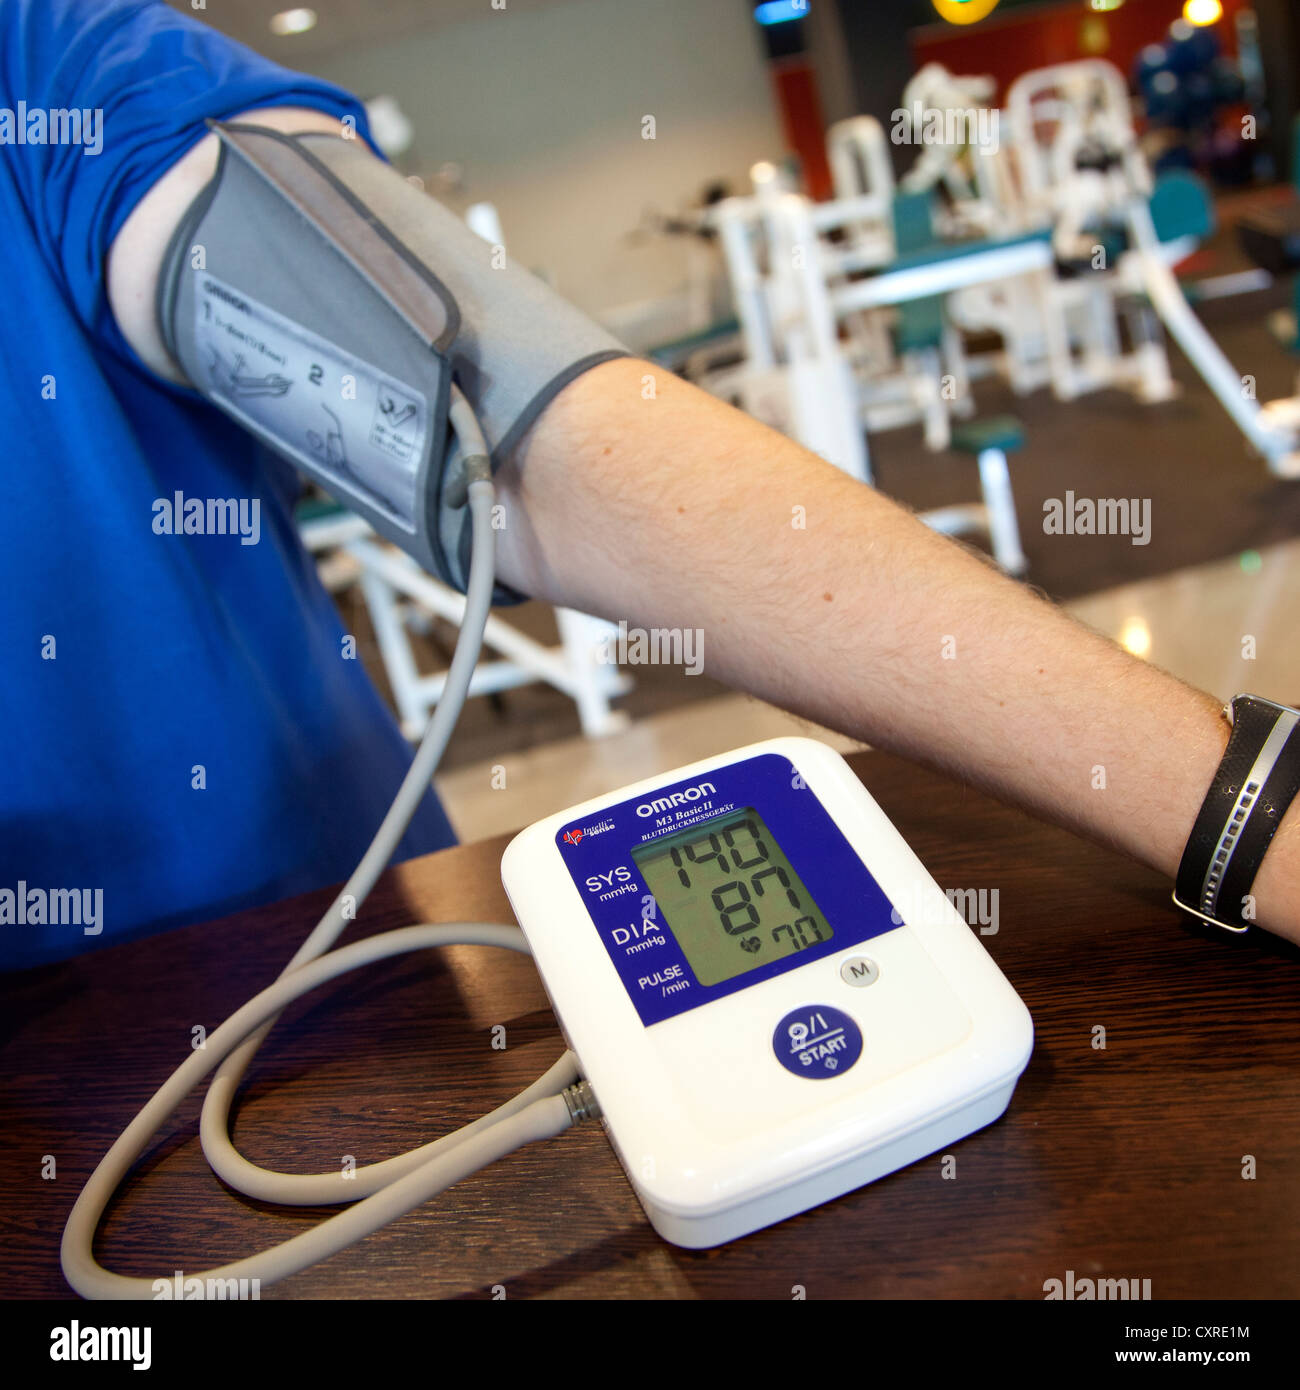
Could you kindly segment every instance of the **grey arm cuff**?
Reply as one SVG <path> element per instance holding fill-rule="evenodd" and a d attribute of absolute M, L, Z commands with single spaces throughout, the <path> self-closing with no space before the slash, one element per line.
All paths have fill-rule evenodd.
<path fill-rule="evenodd" d="M 627 348 L 533 274 L 515 265 L 503 251 L 490 246 L 458 217 L 373 156 L 361 143 L 318 133 L 299 138 L 304 147 L 363 204 L 381 217 L 388 231 L 437 276 L 459 307 L 460 325 L 450 354 L 456 381 L 474 409 L 493 455 L 494 468 L 507 458 L 550 401 L 578 375 L 605 361 L 629 355 Z"/>
<path fill-rule="evenodd" d="M 628 354 L 622 343 L 470 230 L 460 218 L 413 186 L 359 142 L 322 134 L 288 136 L 250 125 L 214 126 L 223 140 L 218 171 L 177 228 L 159 284 L 158 311 L 163 338 L 198 390 L 448 583 L 465 591 L 471 533 L 458 443 L 448 427 L 447 406 L 453 378 L 477 416 L 495 471 L 558 392 L 591 367 Z M 515 601 L 522 597 L 501 586 L 496 601 Z"/>

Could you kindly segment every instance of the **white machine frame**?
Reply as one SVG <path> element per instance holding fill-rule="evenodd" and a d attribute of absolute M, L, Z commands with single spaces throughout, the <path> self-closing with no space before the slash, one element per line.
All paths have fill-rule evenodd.
<path fill-rule="evenodd" d="M 1294 402 L 1282 401 L 1262 406 L 1244 390 L 1243 377 L 1228 360 L 1189 305 L 1170 267 L 1195 247 L 1181 241 L 1163 244 L 1157 238 L 1148 200 L 1154 183 L 1133 131 L 1127 88 L 1122 75 L 1111 63 L 1095 59 L 1045 67 L 1022 75 L 1008 90 L 1007 117 L 1018 161 L 1028 217 L 1050 220 L 1059 252 L 1089 236 L 1085 229 L 1098 218 L 1108 218 L 1125 227 L 1130 247 L 1120 258 L 1115 280 L 1124 294 L 1144 293 L 1161 320 L 1238 428 L 1278 477 L 1300 477 Z M 1070 396 L 1098 384 L 1130 384 L 1144 400 L 1165 400 L 1174 390 L 1163 349 L 1148 335 L 1128 358 L 1117 357 L 1109 338 L 1093 339 L 1096 349 L 1082 368 L 1066 358 L 1058 395 Z M 1079 171 L 1073 167 L 1076 152 L 1089 137 L 1100 133 L 1122 157 L 1109 172 Z M 1070 307 L 1057 285 L 1046 302 L 1054 310 Z"/>
<path fill-rule="evenodd" d="M 326 586 L 335 592 L 355 581 L 365 602 L 404 735 L 413 741 L 419 738 L 444 692 L 447 673 L 420 674 L 411 645 L 411 632 L 426 630 L 433 615 L 459 626 L 465 614 L 465 597 L 426 573 L 410 557 L 378 538 L 363 519 L 348 511 L 302 523 L 299 530 L 306 548 L 315 556 Z M 559 606 L 554 610 L 561 643 L 547 647 L 493 613 L 486 622 L 483 643 L 501 656 L 498 660 L 477 662 L 468 695 L 485 695 L 536 682 L 547 683 L 574 701 L 585 737 L 601 738 L 628 728 L 630 716 L 610 703 L 633 688 L 633 678 L 599 656 L 618 632 L 612 623 Z"/>
<path fill-rule="evenodd" d="M 1161 243 L 1148 206 L 1153 182 L 1133 127 L 1126 83 L 1114 65 L 1091 58 L 1025 73 L 1009 90 L 999 149 L 972 157 L 970 174 L 953 168 L 952 151 L 924 149 L 912 182 L 942 182 L 955 197 L 948 222 L 1003 239 L 1050 227 L 1053 241 L 993 245 L 974 254 L 893 270 L 895 184 L 884 127 L 866 115 L 839 122 L 827 134 L 836 198 L 816 205 L 794 193 L 773 165 L 754 166 L 754 197 L 730 200 L 714 212 L 747 352 L 744 365 L 712 374 L 701 383 L 799 440 L 862 481 L 872 481 L 866 433 L 920 422 L 929 449 L 947 447 L 951 417 L 972 412 L 971 381 L 999 372 L 1019 395 L 1047 386 L 1063 401 L 1106 388 L 1126 389 L 1144 404 L 1168 400 L 1177 394 L 1160 325 L 1167 328 L 1239 428 L 1279 477 L 1300 476 L 1300 398 L 1259 406 L 1190 307 L 1170 268 L 1196 249 L 1191 237 Z M 888 315 L 899 302 L 933 295 L 946 295 L 950 327 L 938 349 L 897 354 L 891 342 Z M 1114 264 L 1067 278 L 1054 261 L 1095 245 L 1098 221 L 1124 229 L 1129 245 Z M 986 91 L 983 79 L 953 78 L 934 68 L 925 87 L 941 105 Z M 1119 157 L 1110 169 L 1076 168 L 1077 154 L 1095 139 Z M 994 353 L 967 354 L 961 333 L 997 331 L 1004 346 Z M 986 494 L 984 512 L 944 508 L 945 521 L 991 523 L 998 501 Z M 1015 512 L 987 526 L 1006 534 Z"/>

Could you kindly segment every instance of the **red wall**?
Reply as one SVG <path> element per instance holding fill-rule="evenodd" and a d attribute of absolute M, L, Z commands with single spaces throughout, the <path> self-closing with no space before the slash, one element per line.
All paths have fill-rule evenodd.
<path fill-rule="evenodd" d="M 832 197 L 833 186 L 826 149 L 825 131 L 813 68 L 802 54 L 799 58 L 779 60 L 771 66 L 787 147 L 798 154 L 805 192 L 817 202 Z"/>
<path fill-rule="evenodd" d="M 909 38 L 916 67 L 935 60 L 957 75 L 993 75 L 999 83 L 998 101 L 1002 99 L 1009 84 L 1024 71 L 1091 56 L 1112 62 L 1128 77 L 1142 47 L 1165 38 L 1171 21 L 1181 16 L 1183 0 L 1127 0 L 1118 10 L 1096 14 L 1081 0 L 1072 0 L 1046 8 L 993 14 L 974 26 L 962 27 L 939 23 L 914 30 Z M 1234 14 L 1249 7 L 1248 0 L 1223 0 L 1223 18 L 1212 28 L 1225 55 L 1236 55 Z M 1082 32 L 1085 24 L 1104 24 L 1110 44 L 1103 52 L 1090 53 L 1084 50 Z"/>

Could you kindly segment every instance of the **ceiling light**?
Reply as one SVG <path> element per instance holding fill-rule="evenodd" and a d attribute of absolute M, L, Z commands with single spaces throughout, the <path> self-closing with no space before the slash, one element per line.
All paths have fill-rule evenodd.
<path fill-rule="evenodd" d="M 1149 656 L 1152 646 L 1152 635 L 1149 627 L 1145 620 L 1137 616 L 1131 616 L 1123 624 L 1118 639 L 1119 644 L 1133 655 L 1144 659 Z"/>
<path fill-rule="evenodd" d="M 270 21 L 270 27 L 273 33 L 282 36 L 303 33 L 315 27 L 318 19 L 317 13 L 309 8 L 294 8 L 274 14 Z"/>
<path fill-rule="evenodd" d="M 1190 24 L 1200 27 L 1214 24 L 1222 17 L 1223 9 L 1220 0 L 1185 0 L 1183 7 L 1183 17 Z"/>

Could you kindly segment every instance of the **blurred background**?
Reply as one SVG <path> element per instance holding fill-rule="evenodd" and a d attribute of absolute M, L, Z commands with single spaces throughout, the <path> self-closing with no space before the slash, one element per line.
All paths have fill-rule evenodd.
<path fill-rule="evenodd" d="M 254 0 L 174 0 L 177 6 L 286 65 L 331 79 L 367 100 L 376 139 L 403 173 L 644 355 L 771 424 L 974 546 L 1140 656 L 1224 697 L 1244 688 L 1292 703 L 1300 698 L 1300 408 L 1297 273 L 1300 268 L 1300 0 L 424 0 L 317 0 L 310 10 Z M 474 690 L 438 780 L 446 808 L 463 839 L 495 833 L 689 759 L 798 726 L 786 715 L 724 689 L 667 638 L 640 651 L 607 623 L 532 603 L 498 611 Z M 376 543 L 360 522 L 309 496 L 302 529 L 374 676 L 412 736 L 423 726 L 454 642 L 457 598 Z"/>

